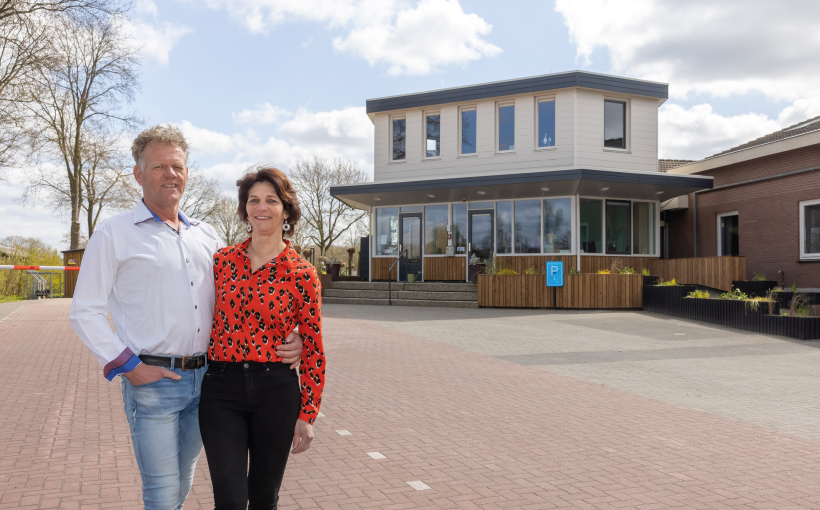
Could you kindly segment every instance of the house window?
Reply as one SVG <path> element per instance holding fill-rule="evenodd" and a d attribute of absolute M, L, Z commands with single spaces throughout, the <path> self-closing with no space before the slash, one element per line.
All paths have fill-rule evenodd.
<path fill-rule="evenodd" d="M 582 251 L 584 253 L 603 253 L 603 201 L 595 199 L 581 199 L 579 209 L 579 233 Z"/>
<path fill-rule="evenodd" d="M 477 134 L 476 127 L 477 113 L 475 107 L 471 108 L 465 108 L 461 110 L 460 133 L 461 142 L 460 147 L 460 155 L 469 155 L 476 154 L 477 150 Z"/>
<path fill-rule="evenodd" d="M 604 105 L 604 148 L 626 149 L 626 102 L 620 101 L 605 100 Z"/>
<path fill-rule="evenodd" d="M 631 201 L 607 200 L 605 213 L 606 223 L 606 254 L 631 254 Z"/>
<path fill-rule="evenodd" d="M 572 202 L 572 198 L 553 198 L 543 200 L 543 253 L 570 253 L 572 244 L 571 230 Z"/>
<path fill-rule="evenodd" d="M 376 237 L 375 250 L 375 255 L 396 255 L 398 252 L 398 208 L 382 208 L 376 209 L 375 220 L 376 225 L 375 232 Z"/>
<path fill-rule="evenodd" d="M 403 118 L 393 118 L 392 121 L 391 132 L 392 146 L 392 161 L 404 161 L 406 157 L 406 119 L 402 117 Z"/>
<path fill-rule="evenodd" d="M 512 213 L 513 205 L 511 201 L 496 202 L 496 253 L 512 253 Z"/>
<path fill-rule="evenodd" d="M 502 152 L 515 150 L 515 105 L 511 104 L 499 104 L 497 107 L 497 151 Z"/>
<path fill-rule="evenodd" d="M 463 203 L 452 205 L 452 236 L 456 254 L 466 254 L 467 238 L 467 204 Z"/>
<path fill-rule="evenodd" d="M 440 157 L 440 114 L 436 113 L 434 114 L 428 114 L 425 116 L 426 120 L 426 125 L 425 130 L 426 134 L 425 157 L 429 158 Z"/>
<path fill-rule="evenodd" d="M 717 250 L 718 256 L 739 256 L 739 219 L 738 212 L 733 212 L 717 214 Z"/>
<path fill-rule="evenodd" d="M 551 99 L 547 100 L 539 100 L 537 104 L 537 142 L 536 146 L 539 148 L 555 147 L 555 101 Z"/>
<path fill-rule="evenodd" d="M 633 202 L 633 253 L 643 255 L 656 255 L 656 223 L 655 204 L 651 202 Z"/>
<path fill-rule="evenodd" d="M 447 238 L 448 212 L 448 204 L 439 205 L 425 206 L 424 211 L 425 233 L 424 231 L 425 247 L 425 254 L 429 255 L 446 254 Z"/>
<path fill-rule="evenodd" d="M 800 203 L 800 244 L 801 248 L 800 255 L 801 259 L 820 259 L 820 200 L 806 201 Z"/>
<path fill-rule="evenodd" d="M 523 200 L 521 201 L 515 201 L 514 215 L 515 221 L 514 220 L 515 253 L 541 253 L 541 207 L 540 200 Z"/>

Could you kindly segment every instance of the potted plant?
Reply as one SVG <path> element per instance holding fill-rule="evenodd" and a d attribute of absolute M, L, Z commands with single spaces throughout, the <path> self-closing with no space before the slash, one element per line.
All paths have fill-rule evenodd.
<path fill-rule="evenodd" d="M 478 257 L 474 253 L 470 258 L 468 262 L 468 281 L 473 283 L 477 283 L 477 275 L 483 273 L 492 274 L 494 273 L 487 273 L 487 261 Z M 492 267 L 492 264 L 489 265 Z"/>

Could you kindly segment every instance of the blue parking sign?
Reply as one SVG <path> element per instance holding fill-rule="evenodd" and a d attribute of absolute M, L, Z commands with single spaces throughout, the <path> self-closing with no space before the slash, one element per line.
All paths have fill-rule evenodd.
<path fill-rule="evenodd" d="M 546 264 L 546 279 L 548 287 L 563 287 L 563 262 L 559 261 L 548 261 Z"/>

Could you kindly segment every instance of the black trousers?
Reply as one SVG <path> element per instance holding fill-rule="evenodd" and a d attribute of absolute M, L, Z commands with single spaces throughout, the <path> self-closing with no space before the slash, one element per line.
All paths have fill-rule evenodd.
<path fill-rule="evenodd" d="M 298 374 L 284 363 L 236 362 L 211 362 L 203 380 L 199 414 L 200 429 L 212 480 L 216 510 L 268 510 L 277 508 L 278 495 L 287 462 L 301 402 Z"/>

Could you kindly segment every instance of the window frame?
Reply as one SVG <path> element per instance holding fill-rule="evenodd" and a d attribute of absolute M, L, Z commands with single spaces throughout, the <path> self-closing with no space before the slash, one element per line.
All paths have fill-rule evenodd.
<path fill-rule="evenodd" d="M 541 233 L 542 237 L 541 252 L 542 255 L 560 255 L 573 256 L 577 254 L 576 248 L 576 242 L 580 244 L 580 238 L 575 237 L 579 234 L 576 232 L 577 226 L 576 218 L 580 214 L 576 209 L 576 195 L 561 195 L 559 196 L 554 196 L 540 197 L 541 205 Z M 544 231 L 544 200 L 557 200 L 559 199 L 570 199 L 570 250 L 566 253 L 546 253 L 544 250 L 544 243 L 546 234 Z"/>
<path fill-rule="evenodd" d="M 798 203 L 799 213 L 799 252 L 800 256 L 799 260 L 804 261 L 820 261 L 820 253 L 806 253 L 806 237 L 805 239 L 806 232 L 805 211 L 807 206 L 811 206 L 820 205 L 820 199 L 801 201 Z"/>
<path fill-rule="evenodd" d="M 423 139 L 422 148 L 422 160 L 441 160 L 441 122 L 442 118 L 440 109 L 433 109 L 435 110 L 423 111 L 422 114 L 422 141 Z M 427 156 L 427 117 L 431 115 L 439 115 L 439 137 L 438 141 L 439 147 L 439 154 L 436 156 Z"/>
<path fill-rule="evenodd" d="M 539 96 L 535 97 L 535 113 L 534 136 L 535 134 L 534 143 L 534 151 L 552 151 L 557 150 L 558 145 L 557 142 L 557 104 L 555 95 L 551 95 L 549 96 Z M 543 102 L 551 102 L 555 104 L 556 110 L 556 114 L 554 119 L 555 125 L 555 138 L 552 146 L 539 147 L 539 143 L 540 137 L 539 132 L 540 114 L 539 105 Z"/>
<path fill-rule="evenodd" d="M 507 100 L 505 101 L 497 101 L 495 104 L 495 135 L 494 150 L 495 154 L 515 154 L 517 145 L 516 142 L 516 116 L 515 114 L 516 104 L 515 100 Z M 500 108 L 511 106 L 513 107 L 513 149 L 502 150 L 499 148 L 500 140 Z"/>
<path fill-rule="evenodd" d="M 408 158 L 407 145 L 407 116 L 403 112 L 402 114 L 389 115 L 389 129 L 388 144 L 389 164 L 401 164 L 406 163 Z M 398 120 L 404 120 L 405 124 L 405 139 L 404 159 L 393 159 L 394 151 L 394 122 Z"/>
<path fill-rule="evenodd" d="M 633 224 L 633 200 L 629 199 L 604 198 L 604 221 L 603 225 L 604 229 L 603 233 L 604 253 L 608 255 L 617 256 L 634 256 L 633 247 L 633 236 L 632 232 Z M 610 203 L 621 204 L 626 204 L 629 208 L 629 216 L 627 222 L 628 231 L 626 238 L 630 249 L 626 252 L 610 251 L 609 247 L 607 231 L 608 229 L 608 214 L 607 210 Z"/>
<path fill-rule="evenodd" d="M 396 217 L 398 220 L 400 213 L 400 206 L 380 206 L 371 208 L 372 212 L 371 223 L 372 236 L 373 241 L 370 248 L 372 258 L 396 258 L 398 254 L 383 254 L 377 253 L 378 239 L 377 237 L 378 233 L 377 229 L 378 225 L 377 216 L 377 211 L 383 209 L 390 209 L 395 208 L 397 213 Z M 398 237 L 399 230 L 398 226 L 396 232 Z"/>
<path fill-rule="evenodd" d="M 478 156 L 478 111 L 477 104 L 472 104 L 468 105 L 463 105 L 458 107 L 458 157 L 470 158 Z M 475 141 L 475 152 L 471 153 L 462 153 L 463 139 L 463 113 L 468 111 L 476 111 Z"/>
<path fill-rule="evenodd" d="M 739 229 L 739 211 L 735 210 L 721 213 L 716 213 L 716 256 L 720 257 L 723 256 L 730 256 L 728 255 L 722 255 L 722 247 L 721 219 L 725 217 L 734 216 L 738 216 L 738 231 Z M 739 232 L 738 234 L 738 245 L 739 243 Z"/>
<path fill-rule="evenodd" d="M 660 257 L 660 200 L 652 200 L 630 199 L 632 203 L 632 211 L 631 215 L 632 229 L 632 251 L 634 256 L 647 257 Z M 649 203 L 655 205 L 654 210 L 655 233 L 654 236 L 655 254 L 647 254 L 635 253 L 636 245 L 634 238 L 635 232 L 634 228 L 635 212 L 635 203 Z"/>
<path fill-rule="evenodd" d="M 603 131 L 602 142 L 602 150 L 606 152 L 612 152 L 629 153 L 631 149 L 631 135 L 630 131 L 631 127 L 631 117 L 630 113 L 631 109 L 630 99 L 621 97 L 604 96 L 604 105 L 602 131 Z M 624 104 L 624 120 L 623 125 L 625 142 L 624 140 L 624 147 L 620 148 L 612 147 L 608 147 L 604 145 L 606 141 L 605 127 L 606 123 L 606 110 L 605 105 L 607 102 L 620 103 Z"/>

